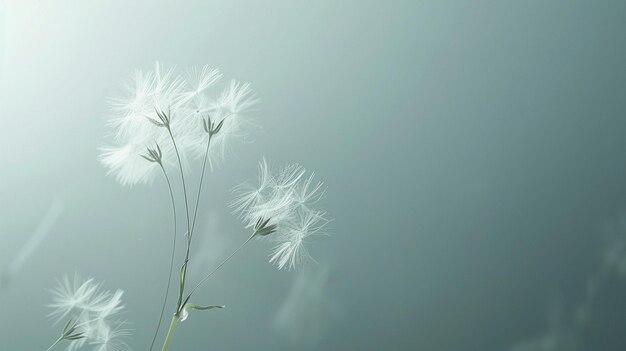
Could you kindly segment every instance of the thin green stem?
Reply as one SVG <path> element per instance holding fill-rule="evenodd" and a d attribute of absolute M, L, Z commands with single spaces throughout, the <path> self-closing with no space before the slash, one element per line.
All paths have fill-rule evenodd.
<path fill-rule="evenodd" d="M 162 350 L 167 351 L 169 347 L 175 329 L 180 317 L 180 314 L 184 307 L 183 302 L 183 298 L 185 287 L 187 266 L 189 259 L 191 243 L 195 226 L 201 193 L 208 155 L 210 148 L 211 137 L 209 134 L 202 170 L 193 217 L 193 224 L 191 224 L 185 179 L 180 156 L 176 143 L 170 128 L 168 127 L 167 128 L 174 147 L 179 165 L 184 194 L 187 224 L 187 245 L 185 257 L 181 270 L 180 276 L 181 278 L 179 294 L 176 309 L 171 321 L 166 338 L 164 342 Z M 224 262 L 219 266 L 223 265 Z"/>
<path fill-rule="evenodd" d="M 189 209 L 188 203 L 187 190 L 185 181 L 184 172 L 182 166 L 181 158 L 173 135 L 169 126 L 168 125 L 167 129 L 171 138 L 174 147 L 178 162 L 179 166 L 184 195 L 185 205 L 187 224 L 187 245 L 186 250 L 185 257 L 181 271 L 181 288 L 179 292 L 179 295 L 176 308 L 177 313 L 181 310 L 182 298 L 184 293 L 184 289 L 186 278 L 187 263 L 189 260 L 190 249 L 191 243 L 191 227 Z"/>
<path fill-rule="evenodd" d="M 177 219 L 175 203 L 174 196 L 170 180 L 162 164 L 160 162 L 159 165 L 160 165 L 167 183 L 169 191 L 173 214 L 173 239 L 169 271 L 166 289 L 163 301 L 159 319 L 149 350 L 152 351 L 153 348 L 160 329 L 167 301 L 169 294 L 170 287 L 173 270 L 176 246 L 177 232 Z"/>
<path fill-rule="evenodd" d="M 187 191 L 184 174 L 183 170 L 182 163 L 178 148 L 173 135 L 169 126 L 168 125 L 167 129 L 171 138 L 176 154 L 180 172 L 183 189 L 185 203 L 188 232 L 188 235 L 191 227 L 190 222 L 190 217 L 188 205 Z"/>
<path fill-rule="evenodd" d="M 162 348 L 162 351 L 167 351 L 171 342 L 173 335 L 179 320 L 179 318 L 178 314 L 175 314 L 172 318 L 168 331 L 167 335 Z"/>
<path fill-rule="evenodd" d="M 63 335 L 59 337 L 53 344 L 48 347 L 46 351 L 49 351 L 61 341 L 63 340 Z"/>
<path fill-rule="evenodd" d="M 201 192 L 205 171 L 207 161 L 210 147 L 211 139 L 211 135 L 209 132 L 209 136 L 205 153 L 199 185 L 197 195 L 195 207 L 192 222 L 191 229 L 191 233 L 188 235 L 192 236 L 194 231 L 197 214 Z"/>
<path fill-rule="evenodd" d="M 191 291 L 186 299 L 187 301 L 191 297 L 194 292 L 205 282 L 215 273 L 236 254 L 249 242 L 256 236 L 256 234 L 252 234 L 249 238 L 225 259 L 212 271 L 203 278 Z"/>
<path fill-rule="evenodd" d="M 194 292 L 208 279 L 216 272 L 237 253 L 250 241 L 257 235 L 253 233 L 249 238 L 232 253 L 224 260 L 212 271 L 199 282 L 191 291 L 188 295 L 185 301 L 188 301 Z M 167 335 L 163 346 L 162 351 L 167 351 L 171 342 L 175 329 L 180 318 L 180 314 L 182 309 L 178 310 L 177 308 L 177 312 L 173 315 Z"/>

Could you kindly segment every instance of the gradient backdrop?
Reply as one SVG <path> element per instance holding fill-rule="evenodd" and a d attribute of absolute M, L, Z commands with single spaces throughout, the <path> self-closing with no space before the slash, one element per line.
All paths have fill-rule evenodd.
<path fill-rule="evenodd" d="M 194 252 L 207 270 L 248 235 L 229 210 L 230 188 L 256 175 L 256 163 L 264 156 L 274 163 L 300 162 L 328 184 L 325 206 L 332 216 L 331 237 L 318 239 L 308 247 L 318 262 L 295 272 L 278 271 L 267 263 L 268 243 L 256 242 L 218 273 L 202 292 L 203 303 L 227 304 L 227 309 L 195 314 L 178 328 L 172 350 L 509 350 L 515 344 L 546 333 L 549 316 L 567 320 L 584 296 L 588 279 L 598 271 L 611 234 L 626 235 L 620 223 L 626 204 L 626 1 L 64 1 L 4 0 L 0 6 L 0 270 L 7 270 L 57 201 L 61 209 L 43 239 L 0 293 L 0 350 L 44 350 L 59 332 L 45 316 L 55 278 L 76 272 L 105 281 L 106 289 L 122 288 L 134 334 L 129 344 L 136 350 L 146 350 L 157 316 L 168 263 L 170 216 L 165 183 L 127 188 L 120 186 L 97 161 L 98 147 L 105 143 L 107 98 L 116 95 L 135 68 L 149 69 L 155 60 L 181 67 L 207 64 L 222 69 L 224 77 L 250 81 L 263 102 L 255 116 L 263 129 L 255 135 L 255 144 L 236 147 L 225 166 L 210 175 L 200 212 L 200 240 Z M 580 337 L 582 350 L 623 350 L 626 346 L 626 280 L 615 275 L 600 290 L 587 330 Z"/>

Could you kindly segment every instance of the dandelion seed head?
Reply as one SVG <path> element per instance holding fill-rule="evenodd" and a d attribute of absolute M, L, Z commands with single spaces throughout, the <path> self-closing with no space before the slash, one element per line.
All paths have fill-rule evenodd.
<path fill-rule="evenodd" d="M 117 180 L 123 185 L 131 185 L 139 183 L 148 183 L 152 182 L 154 175 L 154 169 L 158 167 L 155 163 L 147 162 L 141 156 L 146 147 L 142 144 L 129 142 L 126 145 L 102 147 L 100 158 L 101 163 L 109 169 L 108 174 L 114 174 Z"/>
<path fill-rule="evenodd" d="M 188 69 L 185 74 L 178 74 L 175 67 L 166 68 L 157 61 L 149 71 L 138 70 L 134 72 L 129 83 L 125 85 L 122 95 L 109 100 L 110 114 L 107 124 L 111 130 L 111 138 L 107 146 L 101 147 L 100 161 L 122 185 L 150 184 L 160 169 L 155 164 L 145 160 L 142 156 L 146 151 L 146 144 L 158 143 L 164 150 L 164 166 L 168 168 L 177 168 L 178 164 L 170 135 L 175 139 L 184 171 L 188 173 L 192 160 L 205 157 L 208 135 L 202 127 L 203 118 L 210 116 L 217 123 L 223 123 L 219 133 L 212 134 L 208 158 L 211 169 L 223 162 L 235 141 L 250 142 L 249 133 L 255 127 L 248 117 L 258 101 L 249 83 L 241 83 L 233 80 L 227 83 L 223 91 L 215 96 L 211 96 L 212 87 L 221 79 L 222 75 L 219 70 L 205 66 Z M 160 121 L 157 112 L 166 114 L 169 119 L 167 125 L 159 124 L 155 125 L 152 121 Z"/>
<path fill-rule="evenodd" d="M 57 323 L 63 320 L 73 321 L 77 332 L 81 334 L 82 338 L 70 341 L 66 350 L 77 350 L 86 345 L 93 346 L 94 350 L 108 351 L 124 351 L 129 350 L 123 339 L 130 335 L 130 330 L 123 328 L 124 322 L 117 319 L 119 314 L 123 312 L 122 298 L 123 290 L 110 291 L 102 289 L 102 284 L 96 283 L 94 278 L 82 279 L 76 274 L 72 280 L 67 275 L 57 282 L 57 286 L 51 290 L 53 302 L 48 306 L 54 310 L 48 315 Z"/>
<path fill-rule="evenodd" d="M 219 133 L 211 137 L 211 147 L 209 157 L 209 161 L 212 168 L 214 168 L 223 162 L 226 158 L 233 145 L 237 143 L 251 143 L 250 132 L 256 129 L 256 125 L 250 120 L 249 115 L 254 109 L 259 101 L 251 88 L 250 83 L 241 83 L 234 80 L 231 80 L 222 92 L 216 99 L 206 98 L 200 98 L 201 103 L 195 107 L 195 113 L 202 118 L 210 117 L 216 123 L 222 122 L 222 126 Z M 194 143 L 196 145 L 194 152 L 196 156 L 203 156 L 206 150 L 206 144 L 209 136 L 196 128 L 194 134 L 196 139 Z"/>
<path fill-rule="evenodd" d="M 315 208 L 324 193 L 323 182 L 314 183 L 314 173 L 306 177 L 306 170 L 301 165 L 291 164 L 282 168 L 275 174 L 271 174 L 270 168 L 264 158 L 259 164 L 259 178 L 257 184 L 245 183 L 234 188 L 235 198 L 231 206 L 247 227 L 254 227 L 261 219 L 268 220 L 268 225 L 276 225 L 276 232 L 269 237 L 275 244 L 270 255 L 269 261 L 280 269 L 294 269 L 310 257 L 305 245 L 308 238 L 314 235 L 324 234 L 323 230 L 328 222 L 326 213 Z"/>

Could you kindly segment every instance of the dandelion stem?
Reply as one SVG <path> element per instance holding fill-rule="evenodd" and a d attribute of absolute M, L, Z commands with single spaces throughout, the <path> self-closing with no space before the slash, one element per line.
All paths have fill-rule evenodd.
<path fill-rule="evenodd" d="M 188 295 L 185 301 L 188 301 L 194 292 L 209 278 L 216 272 L 237 253 L 250 241 L 257 235 L 254 233 L 241 245 L 232 253 L 224 260 L 212 271 L 199 282 L 191 291 Z M 162 351 L 167 351 L 171 342 L 175 329 L 178 323 L 180 318 L 180 314 L 184 306 L 176 311 L 172 318 L 166 338 L 163 345 Z"/>
<path fill-rule="evenodd" d="M 175 314 L 172 318 L 167 335 L 162 348 L 162 351 L 167 351 L 171 342 L 173 335 L 179 320 L 179 318 L 178 314 Z"/>
<path fill-rule="evenodd" d="M 205 153 L 199 185 L 197 195 L 195 207 L 192 222 L 190 236 L 192 236 L 194 231 L 197 214 L 203 181 L 207 161 L 210 147 L 211 139 L 211 135 L 209 132 L 209 136 Z"/>
<path fill-rule="evenodd" d="M 233 252 L 225 259 L 212 271 L 203 278 L 191 291 L 186 299 L 186 300 L 190 300 L 189 299 L 194 292 L 205 282 L 215 273 L 226 263 L 234 256 L 250 241 L 256 236 L 256 233 L 254 233 L 242 244 Z"/>
<path fill-rule="evenodd" d="M 175 203 L 174 196 L 170 180 L 162 164 L 160 162 L 159 165 L 160 165 L 167 183 L 169 191 L 173 214 L 173 239 L 171 255 L 167 284 L 162 306 L 158 323 L 150 346 L 150 351 L 153 349 L 162 321 L 169 293 L 171 283 L 171 279 L 173 270 L 175 253 L 176 248 L 177 226 L 177 220 Z"/>
<path fill-rule="evenodd" d="M 177 304 L 176 309 L 176 313 L 179 313 L 182 308 L 182 299 L 184 292 L 185 283 L 186 279 L 187 263 L 189 260 L 190 249 L 191 243 L 191 227 L 186 184 L 180 156 L 175 140 L 171 131 L 170 127 L 168 125 L 167 129 L 171 138 L 174 147 L 178 162 L 179 166 L 180 172 L 184 195 L 185 205 L 187 224 L 187 244 L 185 257 L 181 271 L 180 275 L 181 279 L 179 295 Z"/>
<path fill-rule="evenodd" d="M 48 347 L 46 351 L 49 351 L 61 341 L 62 341 L 64 336 L 63 335 L 59 337 L 53 344 Z"/>
<path fill-rule="evenodd" d="M 184 174 L 182 164 L 181 158 L 173 135 L 169 126 L 167 129 L 171 138 L 175 151 L 176 154 L 180 172 L 184 195 L 185 204 L 186 212 L 187 225 L 188 229 L 188 235 L 191 227 L 190 222 L 190 217 L 188 205 L 187 191 Z"/>

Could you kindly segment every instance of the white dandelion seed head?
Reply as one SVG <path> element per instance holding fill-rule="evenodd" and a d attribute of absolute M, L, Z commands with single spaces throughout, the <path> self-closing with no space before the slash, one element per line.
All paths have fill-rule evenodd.
<path fill-rule="evenodd" d="M 136 71 L 130 83 L 125 86 L 125 96 L 110 99 L 111 115 L 109 124 L 115 131 L 115 140 L 122 141 L 127 138 L 148 137 L 158 134 L 160 130 L 147 120 L 156 117 L 155 109 L 166 111 L 175 111 L 184 106 L 191 97 L 186 88 L 186 82 L 180 75 L 176 74 L 174 67 L 166 70 L 157 61 L 149 72 Z"/>
<path fill-rule="evenodd" d="M 121 185 L 131 185 L 139 183 L 151 183 L 154 177 L 154 170 L 159 166 L 155 163 L 149 162 L 140 156 L 145 153 L 146 148 L 146 144 L 131 141 L 124 145 L 116 146 L 107 146 L 101 148 L 100 160 L 103 165 L 108 168 L 108 174 L 113 174 Z"/>
<path fill-rule="evenodd" d="M 222 126 L 219 133 L 211 137 L 211 141 L 209 157 L 209 164 L 213 168 L 222 163 L 235 143 L 251 143 L 250 132 L 258 128 L 249 117 L 259 101 L 251 88 L 250 83 L 240 83 L 232 79 L 217 98 L 201 98 L 201 103 L 195 107 L 199 125 L 202 118 L 210 118 L 216 124 L 221 122 Z M 197 157 L 203 157 L 205 152 L 209 135 L 199 128 L 194 128 L 194 152 Z"/>
<path fill-rule="evenodd" d="M 293 186 L 301 174 L 302 167 L 295 165 L 285 167 L 276 175 L 272 175 L 266 160 L 264 158 L 259 164 L 259 175 L 258 184 L 243 183 L 234 189 L 236 196 L 235 200 L 231 204 L 235 213 L 239 213 L 241 218 L 247 227 L 251 227 L 256 223 L 259 218 L 270 219 L 270 224 L 278 224 L 292 215 L 291 208 L 293 204 Z"/>
<path fill-rule="evenodd" d="M 76 274 L 71 281 L 68 276 L 64 276 L 51 291 L 54 300 L 49 306 L 54 310 L 48 315 L 57 323 L 63 320 L 72 321 L 76 329 L 83 337 L 75 340 L 71 340 L 66 350 L 77 350 L 86 345 L 92 345 L 94 350 L 104 350 L 122 351 L 129 350 L 123 339 L 130 335 L 130 330 L 121 327 L 125 324 L 117 319 L 119 314 L 123 312 L 124 306 L 122 302 L 123 290 L 117 290 L 113 292 L 102 289 L 102 284 L 98 283 L 92 278 L 83 280 Z"/>
<path fill-rule="evenodd" d="M 208 157 L 211 169 L 224 160 L 234 141 L 250 141 L 249 134 L 254 125 L 249 119 L 249 114 L 258 101 L 249 84 L 230 81 L 222 92 L 212 96 L 212 87 L 221 79 L 222 75 L 219 70 L 207 66 L 191 68 L 184 74 L 178 74 L 175 68 L 165 68 L 157 61 L 151 70 L 134 72 L 121 97 L 110 99 L 110 116 L 107 124 L 111 129 L 111 140 L 101 150 L 100 161 L 122 185 L 150 184 L 155 176 L 160 171 L 158 165 L 144 159 L 148 146 L 153 147 L 156 142 L 163 151 L 164 166 L 168 168 L 178 168 L 178 162 L 170 135 L 170 131 L 176 142 L 184 172 L 189 172 L 192 160 L 205 157 L 208 135 L 202 127 L 203 118 L 210 116 L 216 124 L 223 120 L 221 131 L 212 136 Z M 158 121 L 157 110 L 167 114 L 169 118 L 169 128 L 154 125 L 151 120 Z"/>
<path fill-rule="evenodd" d="M 306 177 L 306 171 L 301 165 L 295 164 L 287 165 L 281 169 L 273 176 L 264 158 L 259 164 L 259 177 L 258 184 L 245 183 L 234 188 L 235 198 L 231 205 L 247 227 L 252 227 L 261 219 L 269 220 L 268 224 L 276 225 L 276 232 L 269 237 L 276 243 L 268 260 L 280 269 L 294 269 L 310 257 L 305 247 L 308 238 L 314 235 L 324 234 L 324 228 L 329 221 L 325 212 L 314 208 L 322 197 L 325 190 L 322 182 L 314 183 L 314 173 Z"/>

